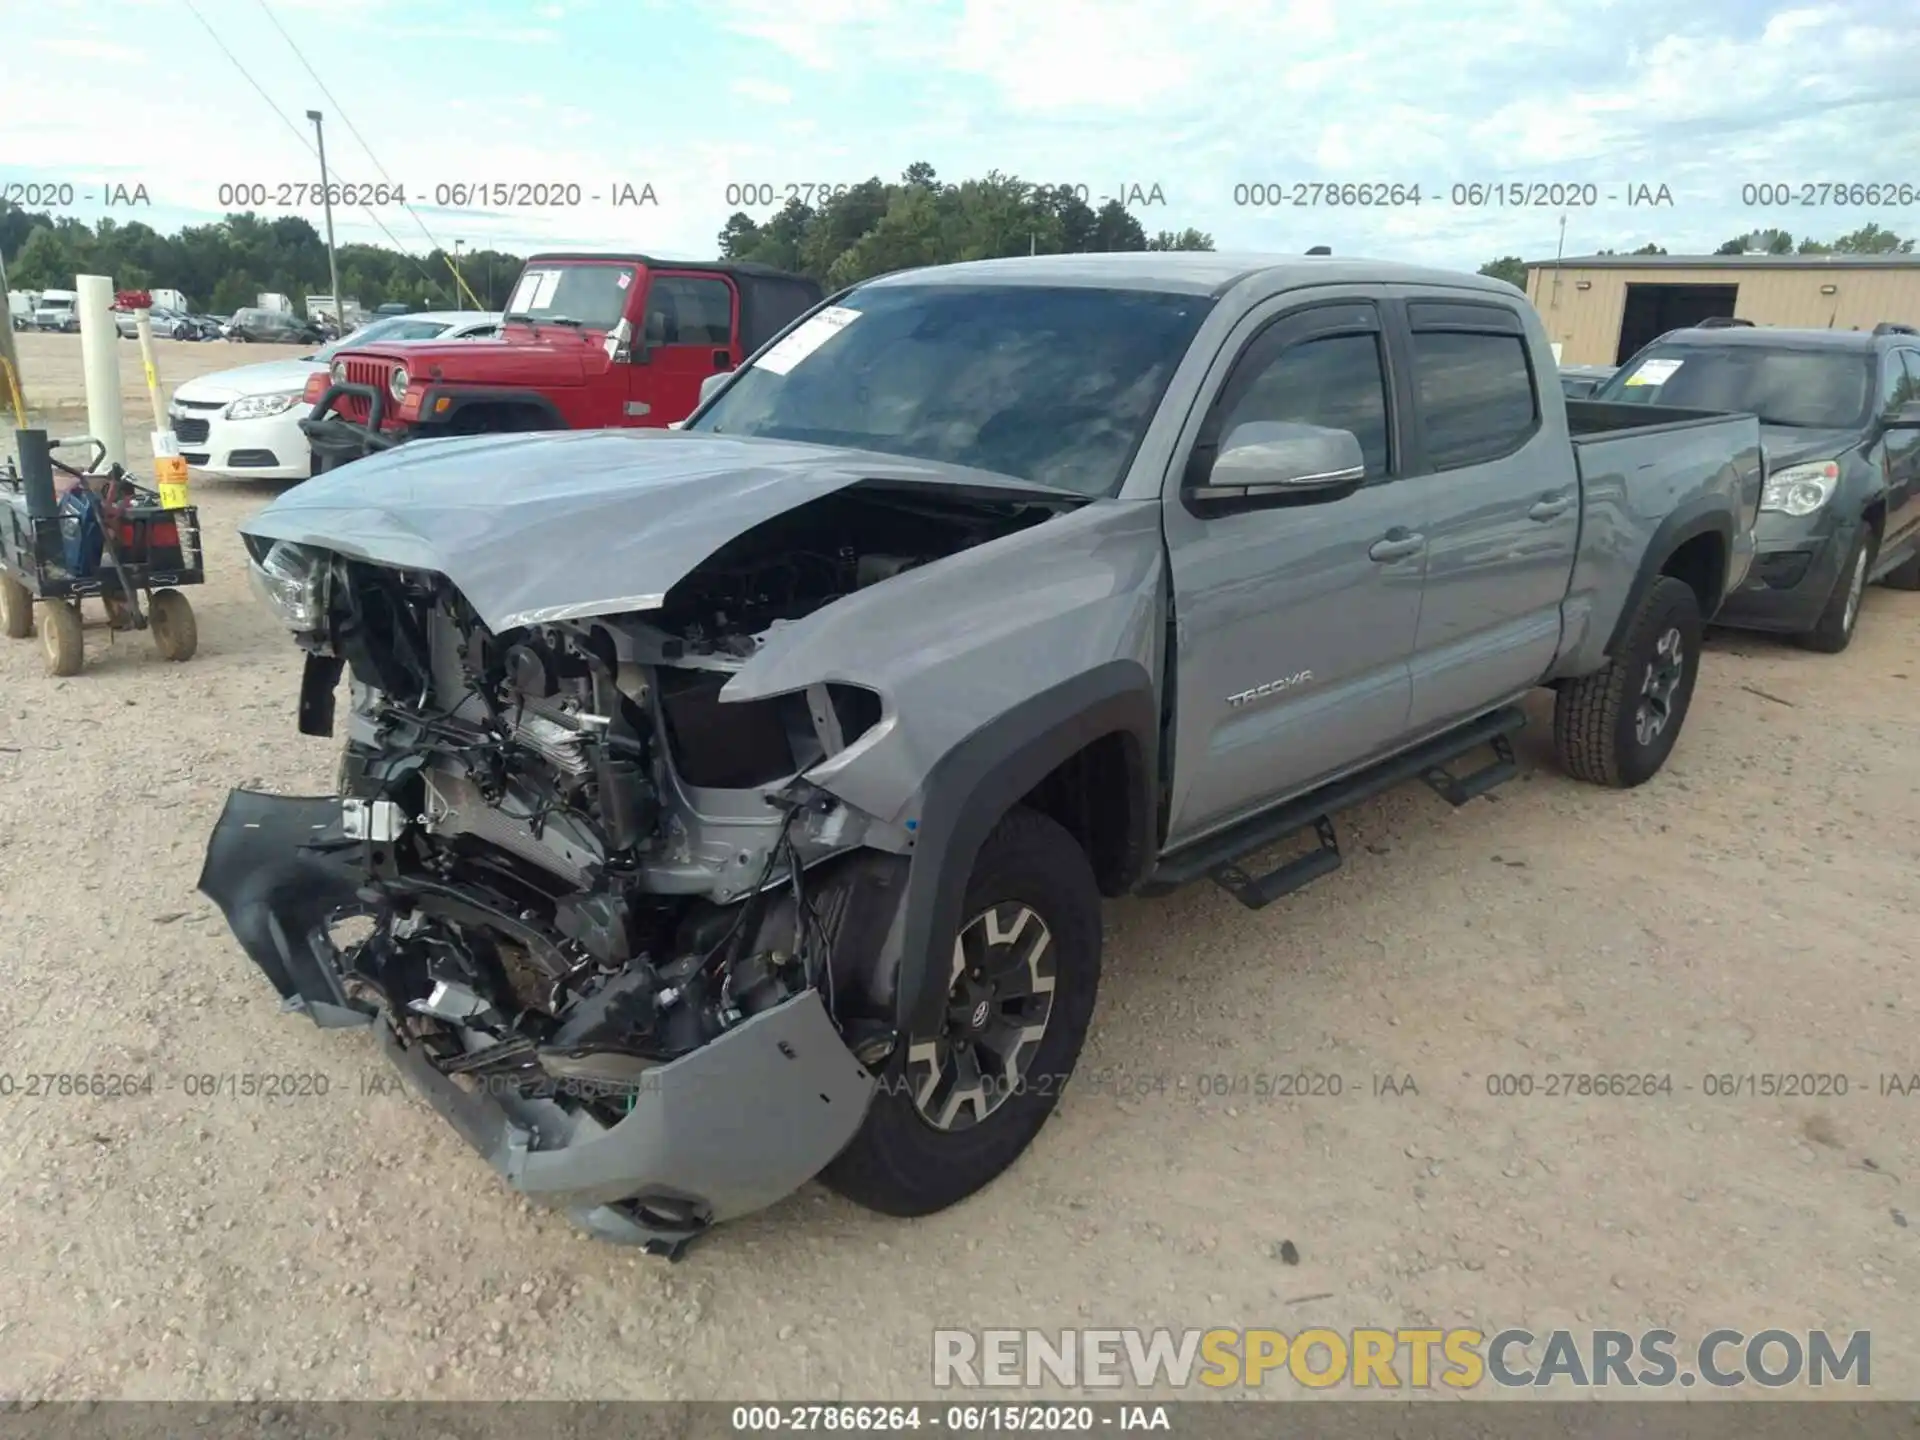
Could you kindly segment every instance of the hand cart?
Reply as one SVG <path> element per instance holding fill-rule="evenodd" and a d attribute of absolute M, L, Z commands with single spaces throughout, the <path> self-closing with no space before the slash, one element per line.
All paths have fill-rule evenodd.
<path fill-rule="evenodd" d="M 49 442 L 41 432 L 21 430 L 21 461 L 0 465 L 0 627 L 8 638 L 23 639 L 33 634 L 35 605 L 47 670 L 58 677 L 79 673 L 84 657 L 82 601 L 97 598 L 106 617 L 92 626 L 110 631 L 149 630 L 161 655 L 170 661 L 187 661 L 197 649 L 197 628 L 192 608 L 180 588 L 204 583 L 204 562 L 196 507 L 163 508 L 158 492 L 134 481 L 120 464 L 100 471 L 106 447 L 90 436 Z M 52 457 L 53 449 L 90 444 L 95 453 L 83 471 Z M 70 488 L 55 502 L 51 472 L 57 469 L 72 479 Z"/>

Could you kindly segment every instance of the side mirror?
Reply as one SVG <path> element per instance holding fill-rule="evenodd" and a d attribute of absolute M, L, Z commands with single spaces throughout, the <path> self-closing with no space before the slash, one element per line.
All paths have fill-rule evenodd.
<path fill-rule="evenodd" d="M 701 381 L 699 389 L 699 403 L 704 404 L 714 394 L 725 385 L 735 372 L 729 371 L 722 371 L 707 376 Z"/>
<path fill-rule="evenodd" d="M 1297 423 L 1260 421 L 1237 425 L 1225 438 L 1203 484 L 1188 487 L 1187 493 L 1196 500 L 1238 500 L 1290 495 L 1330 495 L 1353 488 L 1365 479 L 1365 459 L 1358 440 L 1351 432 Z"/>
<path fill-rule="evenodd" d="M 1891 429 L 1920 429 L 1920 402 L 1909 402 L 1894 410 L 1883 422 L 1884 428 Z"/>

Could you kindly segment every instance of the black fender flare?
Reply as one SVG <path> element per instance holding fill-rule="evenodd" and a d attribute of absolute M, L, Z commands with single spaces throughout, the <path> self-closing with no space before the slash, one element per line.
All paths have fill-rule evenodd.
<path fill-rule="evenodd" d="M 926 778 L 906 890 L 896 928 L 895 1020 L 901 1037 L 937 1032 L 944 1007 L 946 960 L 935 948 L 958 931 L 965 892 L 979 848 L 1003 815 L 1065 760 L 1094 741 L 1116 732 L 1132 738 L 1140 760 L 1129 780 L 1138 790 L 1128 805 L 1134 850 L 1148 866 L 1156 853 L 1159 702 L 1151 673 L 1136 660 L 1112 660 L 1032 696 L 967 735 L 934 765 Z"/>
<path fill-rule="evenodd" d="M 430 384 L 423 396 L 416 426 L 425 431 L 450 423 L 463 411 L 477 404 L 508 404 L 536 408 L 550 424 L 543 427 L 559 430 L 572 428 L 552 401 L 539 391 L 512 387 L 466 387 L 455 384 Z M 436 412 L 434 407 L 443 397 L 451 402 L 445 411 Z"/>
<path fill-rule="evenodd" d="M 1605 652 L 1609 658 L 1614 657 L 1648 592 L 1662 575 L 1665 566 L 1681 546 L 1704 534 L 1718 535 L 1723 549 L 1723 562 L 1730 564 L 1733 552 L 1734 523 L 1726 498 L 1718 494 L 1705 494 L 1674 510 L 1658 525 L 1644 550 L 1624 605 L 1614 623 Z M 1726 598 L 1726 576 L 1723 563 L 1719 594 L 1703 612 L 1702 620 L 1711 620 Z"/>

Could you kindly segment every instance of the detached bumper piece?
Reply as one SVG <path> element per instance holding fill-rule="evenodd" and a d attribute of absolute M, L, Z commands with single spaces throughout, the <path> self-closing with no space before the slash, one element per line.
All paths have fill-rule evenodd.
<path fill-rule="evenodd" d="M 406 1078 L 516 1190 L 543 1204 L 565 1209 L 577 1225 L 602 1238 L 677 1260 L 691 1241 L 714 1224 L 769 1206 L 803 1186 L 846 1146 L 861 1124 L 876 1082 L 840 1041 L 817 992 L 809 992 L 750 1019 L 699 1050 L 646 1073 L 629 1114 L 610 1129 L 550 1101 L 467 1090 L 381 1026 L 382 1045 Z"/>
<path fill-rule="evenodd" d="M 380 804 L 350 808 L 338 797 L 284 797 L 239 790 L 231 794 L 210 841 L 198 888 L 220 906 L 239 942 L 291 1009 L 326 1027 L 373 1026 L 388 1057 L 419 1092 L 515 1189 L 603 1238 L 677 1260 L 691 1241 L 714 1224 L 770 1206 L 807 1183 L 849 1143 L 861 1124 L 877 1082 L 842 1041 L 817 990 L 808 990 L 742 1021 L 699 1048 L 641 1073 L 629 1109 L 616 1123 L 604 1124 L 588 1111 L 490 1080 L 447 1075 L 419 1046 L 408 1044 L 372 1005 L 348 994 L 331 930 L 343 917 L 371 912 L 359 891 L 366 846 L 382 844 L 391 820 Z"/>

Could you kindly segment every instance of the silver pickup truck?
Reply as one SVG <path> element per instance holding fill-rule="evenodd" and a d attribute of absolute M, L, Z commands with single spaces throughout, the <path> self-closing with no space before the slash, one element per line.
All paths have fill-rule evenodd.
<path fill-rule="evenodd" d="M 673 1256 L 714 1223 L 769 1204 L 815 1177 L 883 1213 L 926 1215 L 985 1186 L 1029 1145 L 1069 1081 L 1092 1013 L 1101 960 L 1100 898 L 1212 879 L 1257 908 L 1340 865 L 1334 815 L 1363 797 L 1417 778 L 1457 806 L 1510 776 L 1526 692 L 1553 686 L 1558 756 L 1581 779 L 1632 787 L 1657 773 L 1678 737 L 1695 683 L 1702 625 L 1747 570 L 1764 473 L 1754 418 L 1564 401 L 1541 322 L 1517 290 L 1479 277 L 1352 260 L 1133 254 L 1001 260 L 890 275 L 833 297 L 716 385 L 684 427 L 418 442 L 292 490 L 243 527 L 257 585 L 307 649 L 299 727 L 330 736 L 343 671 L 351 690 L 339 795 L 299 798 L 235 791 L 211 839 L 201 882 L 287 1005 L 323 1025 L 370 1025 L 415 1087 L 518 1189 L 603 1235 Z M 1298 836 L 1306 851 L 1261 869 L 1253 858 Z"/>

